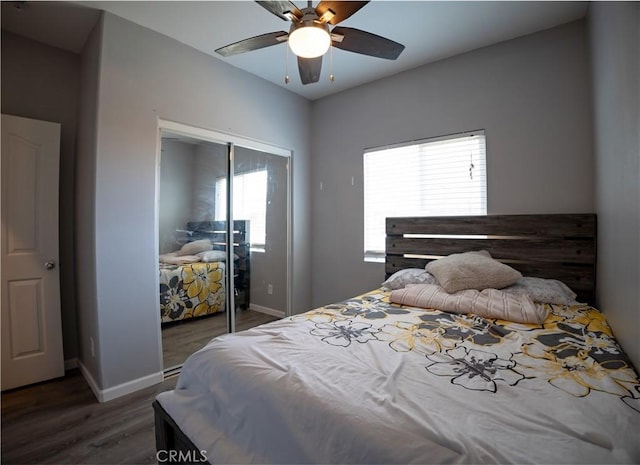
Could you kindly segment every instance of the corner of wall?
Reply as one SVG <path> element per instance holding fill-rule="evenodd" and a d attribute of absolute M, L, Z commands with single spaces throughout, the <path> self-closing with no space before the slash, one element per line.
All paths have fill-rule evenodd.
<path fill-rule="evenodd" d="M 99 359 L 100 351 L 95 349 L 98 338 L 98 321 L 96 291 L 96 272 L 95 243 L 96 239 L 95 222 L 95 176 L 97 137 L 98 95 L 100 75 L 103 15 L 98 22 L 90 34 L 81 55 L 80 86 L 78 105 L 78 123 L 76 140 L 75 199 L 75 220 L 76 300 L 78 324 L 79 364 L 80 369 L 94 391 L 99 388 L 102 379 Z"/>
<path fill-rule="evenodd" d="M 636 368 L 640 369 L 640 256 L 640 70 L 640 4 L 636 2 L 593 2 L 589 7 L 588 27 L 591 62 L 593 102 L 593 130 L 595 141 L 595 201 L 598 222 L 597 306 L 604 312 L 618 340 Z"/>

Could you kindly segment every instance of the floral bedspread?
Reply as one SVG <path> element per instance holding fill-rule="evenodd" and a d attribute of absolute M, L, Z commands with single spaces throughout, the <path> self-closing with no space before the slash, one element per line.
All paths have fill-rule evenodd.
<path fill-rule="evenodd" d="M 466 389 L 494 392 L 503 384 L 514 386 L 526 379 L 541 379 L 570 396 L 586 397 L 593 390 L 613 395 L 640 414 L 640 382 L 629 360 L 613 336 L 611 329 L 602 313 L 587 305 L 561 306 L 549 305 L 549 316 L 542 325 L 520 324 L 502 320 L 487 319 L 471 315 L 460 315 L 432 310 L 420 310 L 418 314 L 410 307 L 390 304 L 387 293 L 371 293 L 337 304 L 329 305 L 294 318 L 314 322 L 309 332 L 327 344 L 346 347 L 353 343 L 386 342 L 393 351 L 404 352 L 412 351 L 425 355 L 425 369 L 431 374 L 450 378 L 451 383 Z M 518 348 L 505 342 L 516 332 L 521 340 Z M 388 316 L 394 316 L 393 321 L 386 322 Z"/>
<path fill-rule="evenodd" d="M 192 264 L 176 266 L 161 266 L 159 271 L 160 275 L 160 303 L 162 323 L 197 317 L 218 312 L 225 311 L 225 293 L 224 289 L 225 269 L 225 262 L 216 262 L 204 263 L 198 262 Z"/>
<path fill-rule="evenodd" d="M 164 408 L 213 463 L 639 463 L 640 459 L 640 380 L 600 311 L 588 306 L 550 306 L 549 316 L 542 325 L 530 325 L 389 304 L 388 293 L 377 291 L 245 331 L 216 338 L 185 362 L 176 390 L 158 397 Z"/>

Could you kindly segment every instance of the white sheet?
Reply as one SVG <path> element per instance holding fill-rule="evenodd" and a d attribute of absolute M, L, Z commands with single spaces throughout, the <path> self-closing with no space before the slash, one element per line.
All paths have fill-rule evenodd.
<path fill-rule="evenodd" d="M 235 334 L 217 338 L 186 361 L 176 389 L 158 396 L 160 403 L 212 463 L 637 463 L 640 459 L 640 382 L 612 337 L 600 313 L 588 307 L 553 307 L 545 325 L 526 325 L 389 305 L 388 294 L 370 294 Z"/>

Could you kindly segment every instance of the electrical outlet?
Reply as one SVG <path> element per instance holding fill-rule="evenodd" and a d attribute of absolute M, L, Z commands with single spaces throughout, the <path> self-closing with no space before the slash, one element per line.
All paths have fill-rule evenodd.
<path fill-rule="evenodd" d="M 272 295 L 273 293 L 273 286 L 272 284 L 268 284 L 267 291 L 269 295 Z"/>
<path fill-rule="evenodd" d="M 95 358 L 95 350 L 94 341 L 93 337 L 90 337 L 90 346 L 91 356 Z"/>

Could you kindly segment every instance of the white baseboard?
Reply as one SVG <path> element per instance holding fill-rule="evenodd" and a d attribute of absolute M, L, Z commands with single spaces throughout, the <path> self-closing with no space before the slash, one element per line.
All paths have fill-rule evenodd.
<path fill-rule="evenodd" d="M 79 367 L 79 362 L 77 357 L 76 357 L 64 360 L 64 370 L 67 371 L 74 369 Z"/>
<path fill-rule="evenodd" d="M 93 392 L 99 402 L 106 402 L 150 386 L 161 383 L 164 379 L 163 373 L 161 372 L 150 375 L 140 378 L 106 389 L 100 389 L 91 374 L 81 361 L 78 361 L 78 363 L 81 373 L 89 385 Z"/>
<path fill-rule="evenodd" d="M 87 382 L 92 391 L 99 402 L 104 402 L 100 399 L 101 395 L 100 390 L 96 382 L 91 374 L 82 362 L 78 360 L 78 366 L 81 373 Z"/>
<path fill-rule="evenodd" d="M 249 308 L 251 310 L 266 314 L 280 318 L 284 318 L 285 316 L 285 312 L 283 311 L 270 308 L 250 303 Z"/>

